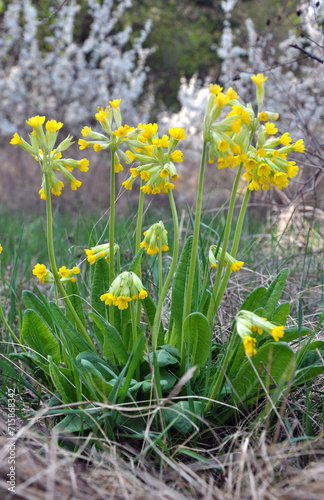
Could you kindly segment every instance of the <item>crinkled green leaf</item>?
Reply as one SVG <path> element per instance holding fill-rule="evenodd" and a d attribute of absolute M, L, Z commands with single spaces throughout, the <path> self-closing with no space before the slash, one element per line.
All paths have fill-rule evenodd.
<path fill-rule="evenodd" d="M 94 321 L 97 326 L 100 330 L 104 340 L 103 347 L 103 355 L 109 359 L 114 362 L 116 357 L 120 363 L 125 365 L 127 363 L 129 356 L 123 341 L 117 330 L 111 325 L 101 317 L 95 313 L 90 313 L 89 315 Z"/>
<path fill-rule="evenodd" d="M 83 325 L 84 327 L 85 325 L 84 313 L 83 309 L 82 302 L 78 286 L 76 282 L 67 282 L 66 287 L 66 292 L 72 305 L 78 316 Z M 66 308 L 66 315 L 70 322 L 75 325 L 75 321 L 73 317 L 68 308 L 67 306 Z"/>
<path fill-rule="evenodd" d="M 56 338 L 50 330 L 48 325 L 43 320 L 35 310 L 27 309 L 24 314 L 21 336 L 22 340 L 33 350 L 40 355 L 40 361 L 44 363 L 49 355 L 52 356 L 54 363 L 58 365 L 60 362 L 60 349 L 59 344 Z"/>
<path fill-rule="evenodd" d="M 259 349 L 255 355 L 245 361 L 235 378 L 230 381 L 230 384 L 233 388 L 233 399 L 237 401 L 242 401 L 246 402 L 250 399 L 256 396 L 260 383 L 259 377 L 266 387 L 270 380 L 270 386 L 273 386 L 272 378 L 276 384 L 284 380 L 288 381 L 295 367 L 295 356 L 293 350 L 284 342 L 272 342 L 264 345 Z M 269 370 L 272 379 L 271 380 L 266 370 Z M 260 368 L 261 363 L 265 366 Z"/>
<path fill-rule="evenodd" d="M 258 305 L 259 307 L 263 307 L 263 316 L 268 319 L 272 317 L 274 313 L 276 307 L 280 298 L 286 282 L 287 280 L 289 270 L 286 268 L 281 271 L 271 283 L 266 291 L 263 296 Z"/>
<path fill-rule="evenodd" d="M 51 309 L 55 317 L 56 321 L 62 332 L 67 342 L 71 342 L 76 350 L 76 355 L 80 352 L 89 350 L 89 345 L 84 339 L 79 331 L 72 325 L 63 312 L 54 302 L 50 302 Z"/>
<path fill-rule="evenodd" d="M 60 369 L 53 361 L 52 357 L 48 356 L 50 376 L 51 376 L 53 383 L 61 395 L 62 399 L 65 403 L 74 402 L 77 400 L 77 396 L 73 381 L 72 384 L 69 380 L 73 380 L 72 375 L 72 371 L 71 374 L 70 379 L 63 374 Z"/>
<path fill-rule="evenodd" d="M 25 305 L 27 309 L 31 309 L 37 312 L 40 317 L 46 322 L 50 329 L 54 328 L 53 327 L 53 320 L 50 309 L 48 304 L 44 304 L 44 302 L 32 292 L 28 290 L 23 290 L 22 294 Z"/>
<path fill-rule="evenodd" d="M 205 366 L 210 351 L 211 335 L 211 328 L 208 320 L 201 312 L 194 312 L 187 316 L 184 322 L 184 337 L 189 346 L 190 363 L 190 367 L 197 365 L 201 367 Z"/>

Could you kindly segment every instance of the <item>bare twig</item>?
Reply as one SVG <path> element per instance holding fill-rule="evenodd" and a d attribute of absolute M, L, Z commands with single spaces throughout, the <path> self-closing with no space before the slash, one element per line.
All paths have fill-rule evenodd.
<path fill-rule="evenodd" d="M 40 22 L 38 23 L 42 23 L 50 20 L 51 19 L 60 11 L 63 6 L 67 1 L 68 0 L 63 0 L 63 1 L 55 11 L 49 16 L 45 18 L 37 20 Z"/>
<path fill-rule="evenodd" d="M 309 57 L 323 64 L 324 62 L 324 60 L 318 57 L 302 48 L 295 44 L 290 44 L 289 46 L 293 48 L 295 48 L 299 50 L 305 54 Z"/>

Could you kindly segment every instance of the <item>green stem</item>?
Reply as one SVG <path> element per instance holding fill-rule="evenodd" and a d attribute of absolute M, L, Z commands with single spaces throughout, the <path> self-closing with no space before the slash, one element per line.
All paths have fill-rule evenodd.
<path fill-rule="evenodd" d="M 136 316 L 135 312 L 134 301 L 131 301 L 130 303 L 131 319 L 132 329 L 133 347 L 133 349 L 136 344 L 137 338 L 137 329 Z M 137 363 L 136 370 L 136 377 L 139 382 L 140 379 L 140 375 L 139 366 Z M 141 301 L 137 301 L 139 306 L 139 302 Z"/>
<path fill-rule="evenodd" d="M 228 364 L 231 357 L 234 344 L 236 335 L 236 329 L 231 335 L 228 344 L 226 348 L 226 352 L 223 363 L 220 366 L 215 377 L 215 381 L 212 385 L 209 396 L 209 400 L 205 407 L 204 412 L 206 414 L 214 403 L 213 401 L 219 392 L 224 379 Z"/>
<path fill-rule="evenodd" d="M 143 209 L 144 203 L 144 193 L 142 189 L 140 189 L 139 200 L 138 204 L 137 227 L 136 231 L 135 254 L 139 251 L 140 247 L 142 230 Z M 139 325 L 140 323 L 142 307 L 141 301 L 138 301 L 138 306 L 136 312 L 136 324 Z M 141 278 L 141 263 L 139 266 L 138 277 Z M 145 182 L 142 178 L 141 183 L 141 187 L 144 186 Z"/>
<path fill-rule="evenodd" d="M 142 228 L 143 209 L 144 201 L 144 193 L 142 189 L 140 189 L 139 200 L 138 205 L 137 226 L 136 233 L 135 254 L 139 251 L 140 247 Z M 145 183 L 145 182 L 142 178 L 141 183 L 141 187 L 143 187 Z"/>
<path fill-rule="evenodd" d="M 173 218 L 174 232 L 173 255 L 171 265 L 167 276 L 160 294 L 156 309 L 152 330 L 152 346 L 154 351 L 156 350 L 158 337 L 158 332 L 161 319 L 161 314 L 163 302 L 167 292 L 175 270 L 177 262 L 179 249 L 179 229 L 177 212 L 173 197 L 171 189 L 168 192 L 170 204 L 171 209 Z"/>
<path fill-rule="evenodd" d="M 115 208 L 115 151 L 111 150 L 111 161 L 110 184 L 110 212 L 109 235 L 109 283 L 110 287 L 114 279 L 114 230 Z M 114 326 L 114 305 L 109 305 L 109 320 L 111 325 Z"/>
<path fill-rule="evenodd" d="M 158 261 L 158 296 L 160 295 L 162 288 L 162 228 L 160 228 L 159 231 L 159 239 L 158 246 L 159 244 Z"/>
<path fill-rule="evenodd" d="M 228 213 L 225 226 L 224 237 L 222 244 L 222 250 L 219 262 L 212 295 L 207 313 L 207 319 L 211 322 L 214 317 L 216 313 L 216 300 L 220 282 L 223 268 L 224 261 L 229 239 L 232 221 L 237 191 L 240 178 L 243 166 L 242 162 L 238 168 L 232 191 Z"/>
<path fill-rule="evenodd" d="M 186 302 L 186 307 L 184 317 L 184 319 L 190 314 L 192 294 L 194 278 L 196 262 L 199 236 L 201 214 L 204 174 L 207 144 L 204 140 L 201 161 L 197 194 L 196 209 L 194 230 L 192 248 L 191 257 L 189 267 L 188 283 L 187 287 Z"/>
<path fill-rule="evenodd" d="M 55 259 L 53 239 L 52 216 L 51 196 L 50 187 L 50 180 L 49 175 L 46 171 L 45 176 L 46 202 L 47 228 L 47 241 L 49 258 L 52 272 L 56 284 L 64 300 L 66 305 L 74 319 L 80 331 L 84 338 L 88 343 L 92 350 L 96 351 L 95 350 L 94 346 L 87 332 L 75 310 L 66 293 L 58 272 Z"/>
<path fill-rule="evenodd" d="M 240 212 L 235 232 L 233 244 L 231 252 L 231 256 L 235 257 L 237 250 L 241 234 L 243 224 L 248 202 L 250 193 L 250 190 L 247 188 L 245 193 Z M 224 294 L 228 281 L 230 274 L 230 266 L 228 266 L 224 274 L 216 300 L 215 309 L 217 310 Z"/>

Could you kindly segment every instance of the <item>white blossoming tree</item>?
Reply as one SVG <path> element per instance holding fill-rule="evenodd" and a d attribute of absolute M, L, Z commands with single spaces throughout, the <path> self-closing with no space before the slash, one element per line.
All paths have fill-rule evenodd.
<path fill-rule="evenodd" d="M 81 21 L 78 18 L 81 8 L 80 2 L 73 0 L 62 2 L 61 8 L 54 12 L 50 20 L 40 20 L 38 12 L 31 0 L 12 0 L 8 5 L 2 19 L 0 45 L 0 98 L 1 102 L 0 119 L 0 134 L 10 135 L 21 126 L 29 115 L 42 114 L 64 121 L 66 127 L 76 134 L 82 125 L 92 119 L 98 105 L 107 105 L 109 98 L 122 98 L 125 118 L 132 109 L 132 119 L 146 76 L 145 64 L 149 49 L 143 49 L 143 43 L 150 29 L 150 21 L 147 22 L 139 36 L 129 43 L 132 30 L 130 26 L 118 31 L 118 22 L 126 8 L 132 7 L 132 0 L 105 0 L 99 1 L 85 0 L 87 12 L 86 20 L 90 25 L 82 27 L 82 32 L 87 34 L 82 42 L 76 35 Z M 47 22 L 48 35 L 40 41 L 40 31 Z M 141 119 L 145 114 L 145 107 L 141 102 Z"/>

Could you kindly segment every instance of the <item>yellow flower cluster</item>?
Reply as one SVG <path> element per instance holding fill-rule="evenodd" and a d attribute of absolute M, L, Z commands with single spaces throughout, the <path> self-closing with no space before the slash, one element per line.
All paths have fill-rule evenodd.
<path fill-rule="evenodd" d="M 44 264 L 39 264 L 39 263 L 35 265 L 33 271 L 33 275 L 35 275 L 39 280 L 41 282 L 51 283 L 54 282 L 54 277 L 52 273 L 48 270 Z M 79 274 L 80 270 L 76 265 L 70 271 L 66 266 L 62 266 L 59 270 L 60 280 L 62 282 L 69 282 L 67 281 L 75 282 L 76 280 L 75 275 Z"/>
<path fill-rule="evenodd" d="M 218 162 L 218 169 L 233 168 L 242 163 L 245 170 L 243 177 L 249 183 L 248 187 L 251 191 L 263 189 L 268 190 L 271 184 L 280 190 L 288 186 L 289 180 L 297 175 L 299 169 L 295 161 L 286 159 L 288 154 L 296 152 L 303 153 L 305 149 L 302 139 L 292 144 L 292 139 L 287 131 L 279 137 L 273 137 L 278 133 L 278 129 L 273 121 L 278 120 L 279 114 L 267 111 L 260 111 L 263 102 L 264 90 L 264 82 L 268 79 L 262 74 L 251 76 L 257 87 L 258 115 L 255 115 L 251 105 L 244 106 L 239 102 L 237 93 L 230 87 L 225 95 L 219 85 L 210 85 L 210 95 L 206 108 L 204 124 L 204 139 L 209 142 L 209 162 L 213 163 L 216 155 Z M 250 144 L 250 140 L 258 128 L 256 148 Z M 226 105 L 230 108 L 224 119 L 218 120 Z"/>
<path fill-rule="evenodd" d="M 148 296 L 139 277 L 135 273 L 126 271 L 117 276 L 117 277 L 113 282 L 110 287 L 106 294 L 101 295 L 100 299 L 105 302 L 105 304 L 109 306 L 112 305 L 117 306 L 121 310 L 127 309 L 130 302 L 139 299 L 143 300 Z"/>
<path fill-rule="evenodd" d="M 144 240 L 141 242 L 140 247 L 144 247 L 148 255 L 153 255 L 159 252 L 160 234 L 161 236 L 161 251 L 169 251 L 167 236 L 167 232 L 164 227 L 163 221 L 161 221 L 152 225 L 148 230 L 144 232 Z"/>
<path fill-rule="evenodd" d="M 121 101 L 119 98 L 109 102 L 109 104 L 105 109 L 102 107 L 98 107 L 95 117 L 100 124 L 105 134 L 91 130 L 90 126 L 85 126 L 80 133 L 87 139 L 79 139 L 78 143 L 81 150 L 91 147 L 97 152 L 101 150 L 104 150 L 110 147 L 114 155 L 114 169 L 116 173 L 122 171 L 123 169 L 118 156 L 117 151 L 121 143 L 126 141 L 127 145 L 130 139 L 138 135 L 138 130 L 126 124 L 122 126 L 122 119 L 119 107 Z M 116 125 L 116 129 L 112 131 L 112 125 L 113 117 Z"/>
<path fill-rule="evenodd" d="M 10 142 L 13 145 L 18 145 L 23 149 L 31 154 L 39 163 L 43 172 L 49 173 L 50 188 L 53 195 L 60 196 L 64 184 L 57 176 L 56 171 L 60 172 L 70 184 L 71 190 L 75 190 L 83 184 L 72 175 L 72 170 L 77 169 L 82 172 L 88 171 L 89 162 L 86 158 L 78 161 L 73 159 L 66 159 L 62 158 L 62 152 L 68 149 L 72 143 L 72 137 L 69 136 L 60 143 L 57 148 L 53 149 L 56 141 L 59 130 L 62 128 L 63 124 L 54 120 L 48 120 L 45 125 L 46 133 L 43 128 L 46 117 L 37 115 L 28 119 L 26 123 L 34 129 L 29 136 L 30 143 L 27 142 L 16 132 Z M 41 199 L 46 199 L 45 178 L 43 174 L 42 184 L 39 192 Z"/>
<path fill-rule="evenodd" d="M 238 335 L 242 338 L 244 347 L 247 355 L 250 357 L 256 354 L 256 349 L 257 339 L 251 335 L 257 333 L 261 336 L 264 332 L 272 335 L 273 339 L 277 342 L 284 336 L 284 326 L 273 324 L 265 318 L 262 318 L 250 311 L 241 310 L 236 316 L 235 321 Z"/>
<path fill-rule="evenodd" d="M 230 264 L 230 271 L 231 273 L 240 270 L 244 263 L 243 261 L 239 261 L 233 257 L 227 252 L 225 252 L 224 265 Z M 211 268 L 214 269 L 217 267 L 216 260 L 219 260 L 222 252 L 222 248 L 218 246 L 218 249 L 217 256 L 215 256 L 215 252 L 217 251 L 217 246 L 215 245 L 211 245 L 209 249 L 208 258 L 211 265 Z"/>
<path fill-rule="evenodd" d="M 88 261 L 91 265 L 95 263 L 98 259 L 105 258 L 108 263 L 109 261 L 109 257 L 110 247 L 109 243 L 105 244 L 99 245 L 89 248 L 91 249 L 85 249 L 85 252 L 87 256 Z M 114 252 L 115 254 L 118 249 L 119 251 L 119 246 L 116 244 L 114 244 Z"/>
<path fill-rule="evenodd" d="M 183 128 L 177 127 L 169 129 L 169 135 L 158 136 L 158 125 L 155 123 L 143 124 L 139 123 L 137 128 L 140 132 L 136 140 L 132 140 L 130 148 L 123 157 L 127 164 L 138 160 L 139 166 L 130 169 L 131 177 L 122 183 L 125 189 L 131 190 L 133 185 L 134 179 L 139 176 L 145 183 L 140 189 L 146 194 L 153 194 L 166 193 L 175 187 L 172 181 L 176 181 L 178 177 L 174 163 L 178 163 L 183 161 L 183 155 L 182 151 L 175 149 L 179 141 L 185 139 L 185 132 Z"/>

